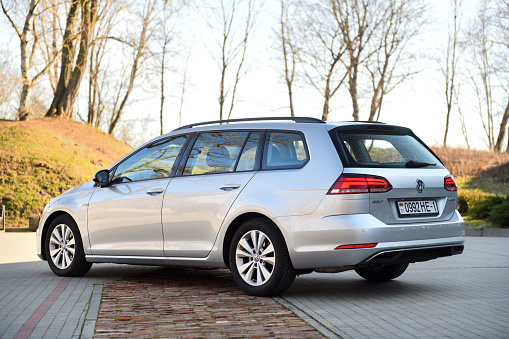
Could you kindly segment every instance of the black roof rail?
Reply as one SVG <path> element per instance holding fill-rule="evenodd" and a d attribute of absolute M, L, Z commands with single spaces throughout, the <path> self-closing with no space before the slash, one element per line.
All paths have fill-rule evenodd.
<path fill-rule="evenodd" d="M 190 128 L 197 126 L 207 125 L 212 124 L 217 124 L 237 122 L 263 121 L 294 121 L 297 123 L 325 123 L 325 121 L 316 118 L 308 117 L 262 117 L 258 118 L 247 118 L 239 119 L 219 120 L 204 122 L 185 125 L 178 128 L 173 131 L 175 131 Z"/>
<path fill-rule="evenodd" d="M 352 122 L 365 123 L 369 123 L 382 124 L 386 124 L 385 122 L 377 121 L 354 121 Z"/>

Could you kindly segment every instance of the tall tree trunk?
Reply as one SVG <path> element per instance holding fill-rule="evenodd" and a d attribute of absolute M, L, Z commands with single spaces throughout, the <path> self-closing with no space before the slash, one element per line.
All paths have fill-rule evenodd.
<path fill-rule="evenodd" d="M 161 87 L 160 108 L 160 133 L 162 136 L 164 130 L 163 115 L 165 97 L 164 92 L 164 82 L 165 64 L 165 60 L 166 52 L 167 40 L 165 35 L 165 40 L 163 46 L 162 56 L 161 69 Z"/>
<path fill-rule="evenodd" d="M 64 34 L 62 56 L 61 70 L 59 80 L 52 103 L 45 116 L 54 116 L 71 117 L 73 106 L 78 94 L 80 85 L 86 66 L 91 36 L 96 20 L 97 0 L 72 0 L 67 18 L 66 27 Z M 80 8 L 81 8 L 81 18 L 79 47 L 79 51 L 75 63 L 76 37 L 74 33 Z"/>
<path fill-rule="evenodd" d="M 496 152 L 500 152 L 502 147 L 502 144 L 504 140 L 506 129 L 507 124 L 509 120 L 509 101 L 506 107 L 504 114 L 501 121 L 499 132 L 495 146 L 495 150 Z M 509 151 L 509 145 L 508 147 L 508 153 Z"/>
<path fill-rule="evenodd" d="M 20 41 L 20 65 L 22 85 L 22 89 L 20 97 L 20 102 L 18 110 L 18 116 L 19 120 L 28 120 L 30 113 L 30 98 L 32 90 L 38 78 L 48 70 L 50 66 L 46 66 L 33 80 L 31 77 L 30 70 L 33 64 L 33 60 L 38 44 L 38 36 L 35 30 L 35 19 L 37 6 L 39 5 L 39 0 L 30 0 L 28 10 L 25 19 L 23 29 L 20 31 L 6 9 L 2 0 L 0 0 L 0 4 L 3 12 L 16 32 Z M 30 40 L 32 44 L 31 51 L 29 51 Z"/>
<path fill-rule="evenodd" d="M 357 65 L 353 65 L 352 69 L 352 73 L 349 78 L 349 92 L 351 97 L 353 110 L 353 114 L 352 114 L 354 121 L 358 121 L 360 120 L 359 115 L 358 94 L 357 89 Z"/>
<path fill-rule="evenodd" d="M 32 90 L 32 87 L 30 82 L 24 82 L 23 84 L 22 91 L 20 97 L 20 102 L 18 112 L 18 116 L 20 121 L 23 121 L 28 119 L 30 115 L 30 98 Z"/>
<path fill-rule="evenodd" d="M 27 120 L 30 113 L 30 97 L 32 90 L 32 81 L 30 75 L 30 68 L 31 64 L 30 62 L 29 43 L 28 38 L 34 24 L 36 8 L 39 2 L 38 0 L 31 0 L 29 10 L 25 21 L 23 30 L 19 36 L 20 40 L 21 73 L 21 75 L 23 84 L 18 112 L 19 120 Z M 34 44 L 37 44 L 36 37 L 35 38 Z"/>
<path fill-rule="evenodd" d="M 326 86 L 324 92 L 324 103 L 322 115 L 321 120 L 326 121 L 328 120 L 328 115 L 330 107 L 329 103 L 330 97 L 331 99 L 330 88 L 330 80 L 332 75 L 330 70 L 326 80 Z"/>

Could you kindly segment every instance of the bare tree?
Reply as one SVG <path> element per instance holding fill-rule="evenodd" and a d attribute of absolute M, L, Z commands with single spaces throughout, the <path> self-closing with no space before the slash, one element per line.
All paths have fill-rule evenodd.
<path fill-rule="evenodd" d="M 163 117 L 165 96 L 165 86 L 164 81 L 165 71 L 167 67 L 166 63 L 167 49 L 168 45 L 170 42 L 171 37 L 166 27 L 167 23 L 167 2 L 165 2 L 163 6 L 164 6 L 163 11 L 163 20 L 162 24 L 163 30 L 163 38 L 161 58 L 161 86 L 160 109 L 160 134 L 162 135 L 164 132 L 164 121 Z"/>
<path fill-rule="evenodd" d="M 371 40 L 373 43 L 372 49 L 374 53 L 368 53 L 369 56 L 365 63 L 368 72 L 370 76 L 370 81 L 372 85 L 372 91 L 370 108 L 368 121 L 378 120 L 380 116 L 383 100 L 386 94 L 390 93 L 395 87 L 417 72 L 406 67 L 407 61 L 412 59 L 413 55 L 406 50 L 408 42 L 416 36 L 423 25 L 425 20 L 426 7 L 417 1 L 410 1 L 404 0 L 400 1 L 394 0 L 386 3 L 385 11 L 380 25 L 374 36 Z"/>
<path fill-rule="evenodd" d="M 455 102 L 457 106 L 463 135 L 468 149 L 470 149 L 470 145 L 468 137 L 468 133 L 465 122 L 465 118 L 461 108 L 460 101 L 459 96 L 460 98 L 460 85 L 458 85 L 454 91 L 453 93 L 455 97 Z"/>
<path fill-rule="evenodd" d="M 500 83 L 504 89 L 506 97 L 509 97 L 509 67 L 506 62 L 509 58 L 509 0 L 498 0 L 495 15 L 495 19 L 493 22 L 496 36 L 494 37 L 493 42 L 497 49 L 498 69 L 499 73 L 498 75 Z M 500 152 L 502 148 L 502 144 L 504 140 L 509 119 L 509 100 L 504 110 L 500 124 L 498 136 L 494 148 L 496 152 Z M 506 151 L 509 152 L 509 137 Z"/>
<path fill-rule="evenodd" d="M 446 112 L 446 116 L 445 129 L 443 143 L 443 147 L 447 149 L 447 139 L 449 128 L 450 115 L 452 110 L 453 100 L 454 99 L 456 90 L 455 85 L 459 55 L 458 50 L 458 36 L 460 31 L 461 17 L 461 0 L 451 0 L 452 12 L 452 16 L 449 21 L 448 36 L 446 55 L 446 66 L 443 70 L 443 74 L 445 78 L 445 93 L 447 109 Z"/>
<path fill-rule="evenodd" d="M 108 126 L 108 133 L 113 134 L 115 128 L 119 122 L 134 87 L 134 83 L 139 73 L 141 65 L 149 55 L 148 47 L 148 43 L 152 36 L 153 32 L 150 28 L 151 19 L 157 0 L 149 0 L 144 4 L 142 12 L 137 15 L 141 21 L 141 30 L 139 36 L 136 40 L 131 42 L 130 45 L 133 50 L 133 55 L 132 63 L 128 79 L 128 81 L 126 89 L 122 80 L 115 98 L 115 102 Z"/>
<path fill-rule="evenodd" d="M 489 149 L 493 150 L 495 142 L 494 135 L 493 88 L 493 68 L 492 61 L 493 45 L 490 38 L 490 33 L 491 9 L 488 5 L 487 1 L 483 1 L 479 6 L 478 14 L 471 26 L 469 44 L 471 47 L 471 53 L 475 67 L 475 71 L 470 71 L 470 77 L 471 83 L 477 97 L 477 107 L 486 137 L 486 143 Z"/>
<path fill-rule="evenodd" d="M 360 120 L 359 87 L 363 67 L 368 72 L 372 87 L 371 102 L 368 120 L 371 121 L 379 117 L 384 96 L 415 72 L 408 70 L 403 72 L 399 69 L 406 56 L 405 49 L 408 42 L 418 34 L 420 26 L 425 22 L 425 7 L 419 1 L 401 0 L 380 1 L 372 0 L 359 1 L 355 0 L 331 0 L 334 16 L 341 33 L 346 50 L 345 57 L 341 59 L 348 76 L 348 90 L 352 103 L 354 121 Z"/>
<path fill-rule="evenodd" d="M 55 52 L 52 56 L 33 77 L 32 74 L 35 64 L 35 59 L 39 49 L 40 33 L 37 28 L 35 19 L 41 13 L 40 8 L 40 0 L 30 0 L 24 18 L 23 29 L 19 28 L 9 11 L 5 6 L 3 0 L 0 0 L 0 4 L 4 13 L 17 35 L 20 41 L 20 63 L 22 87 L 18 112 L 18 119 L 23 120 L 29 119 L 30 113 L 30 100 L 33 89 L 36 84 L 58 59 L 59 53 Z"/>
<path fill-rule="evenodd" d="M 358 88 L 359 68 L 371 55 L 373 51 L 365 51 L 371 39 L 382 22 L 383 18 L 381 14 L 385 11 L 380 2 L 370 1 L 342 0 L 332 0 L 331 2 L 333 13 L 340 30 L 342 39 L 346 49 L 346 58 L 341 60 L 346 70 L 348 77 L 348 89 L 352 102 L 353 113 L 352 115 L 355 121 L 359 120 L 360 112 L 358 98 Z"/>
<path fill-rule="evenodd" d="M 99 10 L 98 19 L 95 28 L 89 54 L 88 104 L 88 112 L 87 123 L 97 128 L 101 125 L 103 113 L 107 105 L 104 98 L 109 95 L 107 85 L 110 82 L 108 78 L 107 67 L 102 64 L 107 57 L 110 40 L 124 42 L 119 36 L 112 35 L 113 30 L 119 23 L 118 18 L 118 14 L 122 12 L 122 8 L 120 4 L 112 0 L 107 0 L 102 3 L 102 7 L 97 10 Z"/>
<path fill-rule="evenodd" d="M 63 40 L 60 74 L 58 84 L 55 91 L 53 101 L 45 116 L 57 116 L 68 117 L 72 116 L 73 105 L 78 95 L 79 89 L 87 63 L 91 37 L 96 22 L 97 4 L 97 0 L 72 0 L 69 6 Z M 78 18 L 81 18 L 79 26 L 77 28 Z M 76 49 L 79 44 L 79 50 L 76 55 Z"/>
<path fill-rule="evenodd" d="M 44 15 L 39 15 L 37 18 L 39 22 L 39 25 L 45 29 L 46 34 L 41 34 L 41 52 L 46 64 L 51 64 L 54 59 L 59 59 L 61 48 L 61 42 L 63 34 L 62 28 L 60 22 L 61 17 L 65 17 L 65 7 L 61 1 L 57 0 L 41 0 L 44 8 Z M 54 95 L 58 82 L 58 60 L 48 69 L 47 73 L 50 86 Z"/>
<path fill-rule="evenodd" d="M 178 54 L 174 46 L 170 46 L 174 40 L 177 34 L 173 22 L 174 22 L 173 18 L 177 15 L 185 1 L 164 1 L 163 6 L 162 15 L 160 19 L 160 35 L 157 40 L 161 42 L 160 63 L 159 65 L 160 71 L 160 133 L 163 134 L 164 128 L 164 105 L 166 97 L 165 92 L 165 78 L 166 70 L 171 70 L 168 64 L 169 58 L 173 57 Z"/>
<path fill-rule="evenodd" d="M 179 103 L 179 128 L 182 124 L 182 115 L 184 100 L 185 93 L 186 91 L 186 87 L 188 80 L 188 72 L 189 60 L 191 53 L 189 52 L 187 56 L 187 57 L 184 70 L 182 77 L 181 87 L 181 91 Z"/>
<path fill-rule="evenodd" d="M 227 113 L 228 120 L 230 118 L 236 101 L 235 101 L 239 83 L 241 78 L 244 73 L 244 66 L 248 43 L 255 21 L 258 11 L 254 4 L 254 0 L 221 0 L 220 8 L 213 8 L 214 17 L 216 22 L 213 23 L 209 22 L 209 26 L 214 30 L 219 30 L 220 38 L 218 42 L 218 46 L 220 50 L 220 55 L 216 60 L 218 64 L 220 73 L 219 92 L 219 117 L 221 121 L 224 117 L 226 112 L 225 107 L 226 100 L 230 92 L 230 106 Z M 246 6 L 244 16 L 239 18 L 239 13 L 243 8 L 242 4 Z M 239 28 L 240 25 L 242 33 L 240 38 L 235 34 Z M 234 74 L 233 79 L 229 80 L 230 71 L 233 67 Z"/>
<path fill-rule="evenodd" d="M 16 70 L 10 61 L 10 53 L 6 50 L 0 49 L 0 69 L 2 70 L 0 73 L 0 119 L 8 119 L 15 116 L 17 111 L 15 106 L 16 94 L 16 90 L 18 87 L 17 79 Z"/>
<path fill-rule="evenodd" d="M 301 54 L 305 72 L 312 86 L 319 90 L 324 98 L 322 119 L 327 120 L 330 107 L 330 99 L 345 83 L 352 105 L 352 115 L 354 120 L 360 120 L 361 99 L 358 94 L 362 92 L 365 97 L 370 96 L 368 121 L 378 120 L 384 97 L 407 78 L 415 73 L 409 66 L 412 56 L 407 50 L 407 45 L 418 33 L 425 20 L 426 7 L 419 1 L 401 0 L 380 1 L 372 0 L 317 0 L 305 10 L 308 15 L 308 20 L 303 26 L 306 47 Z"/>
<path fill-rule="evenodd" d="M 298 59 L 298 54 L 300 49 L 297 44 L 297 38 L 292 24 L 291 17 L 295 17 L 297 15 L 298 7 L 294 1 L 290 0 L 281 0 L 281 11 L 279 23 L 280 25 L 279 35 L 281 44 L 282 54 L 284 62 L 284 75 L 287 87 L 289 100 L 290 116 L 295 116 L 293 101 L 293 86 L 295 78 Z"/>
<path fill-rule="evenodd" d="M 298 60 L 302 63 L 304 72 L 309 82 L 323 97 L 324 101 L 321 119 L 327 121 L 330 109 L 330 101 L 343 84 L 347 75 L 343 70 L 337 71 L 341 64 L 341 59 L 346 51 L 346 47 L 343 40 L 341 29 L 335 19 L 332 4 L 330 0 L 323 0 L 311 5 L 303 6 L 302 10 L 307 14 L 307 18 L 301 23 L 299 23 L 303 44 Z"/>

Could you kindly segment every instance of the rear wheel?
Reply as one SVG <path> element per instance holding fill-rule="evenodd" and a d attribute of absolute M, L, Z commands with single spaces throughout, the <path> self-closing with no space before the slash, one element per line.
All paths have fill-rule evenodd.
<path fill-rule="evenodd" d="M 81 238 L 78 227 L 72 218 L 66 215 L 56 217 L 50 225 L 46 237 L 45 248 L 47 261 L 52 271 L 59 276 L 75 277 L 85 275 L 90 269 L 93 264 L 86 261 Z"/>
<path fill-rule="evenodd" d="M 401 263 L 403 264 L 383 265 L 375 265 L 357 269 L 355 270 L 357 274 L 364 278 L 368 280 L 375 281 L 386 281 L 391 280 L 400 276 L 407 268 L 409 264 L 407 263 Z"/>
<path fill-rule="evenodd" d="M 230 267 L 234 279 L 238 286 L 245 292 L 250 295 L 259 296 L 273 296 L 281 293 L 288 289 L 295 279 L 296 273 L 290 261 L 286 244 L 282 235 L 269 221 L 262 219 L 252 219 L 241 225 L 233 237 L 229 254 Z"/>

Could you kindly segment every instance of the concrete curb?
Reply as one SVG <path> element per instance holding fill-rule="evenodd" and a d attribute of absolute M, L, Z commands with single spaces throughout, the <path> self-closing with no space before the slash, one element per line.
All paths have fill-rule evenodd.
<path fill-rule="evenodd" d="M 488 228 L 482 229 L 470 228 L 466 228 L 465 231 L 465 236 L 475 236 L 496 237 L 509 237 L 509 229 L 494 229 Z"/>
<path fill-rule="evenodd" d="M 5 228 L 5 232 L 30 232 L 35 233 L 31 231 L 30 230 L 29 228 L 21 227 L 17 228 L 13 227 L 14 228 Z"/>

